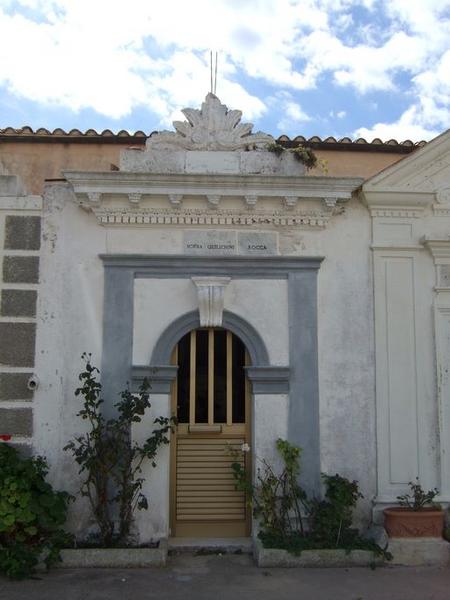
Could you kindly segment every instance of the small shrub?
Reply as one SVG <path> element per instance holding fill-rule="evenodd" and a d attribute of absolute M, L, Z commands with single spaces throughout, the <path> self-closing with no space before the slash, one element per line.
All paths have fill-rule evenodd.
<path fill-rule="evenodd" d="M 54 491 L 52 487 L 45 479 L 49 469 L 44 458 L 22 458 L 16 449 L 1 442 L 0 447 L 0 572 L 11 578 L 24 578 L 33 574 L 38 563 L 42 558 L 48 568 L 60 559 L 60 549 L 70 541 L 70 536 L 61 529 L 66 520 L 67 506 L 71 497 L 66 492 Z"/>
<path fill-rule="evenodd" d="M 84 353 L 82 358 L 86 361 L 85 368 L 80 374 L 81 387 L 76 389 L 75 396 L 81 395 L 84 399 L 83 407 L 77 415 L 89 423 L 89 431 L 67 444 L 63 449 L 71 452 L 80 467 L 79 471 L 85 477 L 81 487 L 81 495 L 87 497 L 99 529 L 99 544 L 103 546 L 123 545 L 128 543 L 135 510 L 148 509 L 147 499 L 141 491 L 144 480 L 141 476 L 143 461 L 148 460 L 152 466 L 156 468 L 156 455 L 161 446 L 169 443 L 169 432 L 174 428 L 175 418 L 159 417 L 154 420 L 156 427 L 142 445 L 132 441 L 130 436 L 132 423 L 140 423 L 144 414 L 150 407 L 148 381 L 144 381 L 138 393 L 134 394 L 128 389 L 121 392 L 119 402 L 115 404 L 118 415 L 115 419 L 105 420 L 101 408 L 104 401 L 101 396 L 102 386 L 98 380 L 99 370 L 90 363 L 90 355 Z"/>
<path fill-rule="evenodd" d="M 311 148 L 305 146 L 300 144 L 292 148 L 285 148 L 282 144 L 275 142 L 267 145 L 266 149 L 270 152 L 274 153 L 278 157 L 282 156 L 285 152 L 291 153 L 300 163 L 304 164 L 307 169 L 311 169 L 318 166 L 325 172 L 327 171 L 326 164 L 323 160 L 319 159 Z"/>
<path fill-rule="evenodd" d="M 305 165 L 306 169 L 311 169 L 317 166 L 318 162 L 318 158 L 311 148 L 300 145 L 292 149 L 292 152 L 295 158 L 300 162 Z"/>
<path fill-rule="evenodd" d="M 427 506 L 432 506 L 434 498 L 440 493 L 437 488 L 425 492 L 422 488 L 418 478 L 417 477 L 415 482 L 409 482 L 409 486 L 411 490 L 411 494 L 406 494 L 397 496 L 400 506 L 416 511 L 421 510 Z"/>
<path fill-rule="evenodd" d="M 245 491 L 252 507 L 254 515 L 260 519 L 263 534 L 271 535 L 284 540 L 299 528 L 303 532 L 302 508 L 306 500 L 306 494 L 298 484 L 297 480 L 300 469 L 300 462 L 301 449 L 282 439 L 277 439 L 277 448 L 283 459 L 284 467 L 281 473 L 277 475 L 271 465 L 267 461 L 262 460 L 262 466 L 257 470 L 256 485 L 252 486 L 241 463 L 235 462 L 231 465 L 233 472 L 237 489 Z"/>
<path fill-rule="evenodd" d="M 283 460 L 283 467 L 279 475 L 265 459 L 261 459 L 262 467 L 257 470 L 256 483 L 252 485 L 241 463 L 233 462 L 232 467 L 236 488 L 245 491 L 253 508 L 253 515 L 259 519 L 261 529 L 258 535 L 266 548 L 282 548 L 294 554 L 300 554 L 303 550 L 340 548 L 350 551 L 354 549 L 366 549 L 390 561 L 391 555 L 372 541 L 361 537 L 356 529 L 352 529 L 352 514 L 358 500 L 363 497 L 359 491 L 357 482 L 349 480 L 337 474 L 333 476 L 322 475 L 326 488 L 324 500 L 309 499 L 299 483 L 301 449 L 280 438 L 275 445 Z"/>
<path fill-rule="evenodd" d="M 280 144 L 276 143 L 278 142 L 274 142 L 267 145 L 267 150 L 270 152 L 274 153 L 278 157 L 282 155 L 285 151 L 285 147 Z"/>
<path fill-rule="evenodd" d="M 352 514 L 358 499 L 363 497 L 359 491 L 357 482 L 346 479 L 337 474 L 333 476 L 323 474 L 322 477 L 326 486 L 325 499 L 321 501 L 316 500 L 312 502 L 311 509 L 311 525 L 312 535 L 316 541 L 322 543 L 326 548 L 338 547 L 347 541 L 349 537 L 353 537 L 353 532 L 351 532 L 352 518 Z"/>

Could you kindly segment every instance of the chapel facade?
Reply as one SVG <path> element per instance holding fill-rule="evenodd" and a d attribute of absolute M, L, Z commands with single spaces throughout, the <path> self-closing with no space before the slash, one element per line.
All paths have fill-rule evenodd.
<path fill-rule="evenodd" d="M 200 109 L 184 109 L 187 121 L 174 123 L 175 131 L 145 134 L 75 134 L 6 130 L 0 132 L 0 434 L 11 434 L 13 443 L 48 458 L 53 484 L 74 494 L 79 488 L 78 468 L 62 447 L 80 431 L 80 399 L 75 397 L 82 352 L 90 352 L 101 373 L 106 415 L 113 415 L 117 395 L 128 383 L 136 390 L 145 377 L 151 382 L 152 411 L 132 432 L 133 439 L 144 440 L 156 415 L 176 415 L 179 422 L 168 447 L 159 452 L 157 469 L 146 467 L 144 490 L 151 506 L 135 516 L 140 541 L 169 537 L 245 537 L 256 533 L 244 496 L 233 488 L 228 448 L 246 448 L 242 460 L 254 478 L 261 458 L 277 465 L 276 440 L 281 437 L 301 447 L 301 482 L 310 495 L 321 495 L 321 472 L 357 479 L 364 495 L 356 516 L 360 527 L 380 519 L 380 511 L 408 489 L 408 482 L 418 476 L 426 489 L 438 487 L 442 504 L 450 501 L 450 131 L 423 145 L 310 139 L 306 144 L 322 159 L 319 168 L 308 171 L 289 149 L 298 143 L 281 137 L 282 154 L 269 151 L 275 139 L 241 122 L 241 113 L 226 107 L 210 93 Z M 71 509 L 71 528 L 81 537 L 91 526 L 87 504 L 80 497 Z"/>

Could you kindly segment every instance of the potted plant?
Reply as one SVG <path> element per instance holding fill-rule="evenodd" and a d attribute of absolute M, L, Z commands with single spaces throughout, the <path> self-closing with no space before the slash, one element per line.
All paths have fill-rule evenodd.
<path fill-rule="evenodd" d="M 433 502 L 434 498 L 440 492 L 435 488 L 426 492 L 422 489 L 418 477 L 415 482 L 408 482 L 412 493 L 398 496 L 399 506 L 384 509 L 385 524 L 385 528 L 390 538 L 433 537 L 441 538 L 443 536 L 444 524 L 444 512 L 441 507 Z"/>

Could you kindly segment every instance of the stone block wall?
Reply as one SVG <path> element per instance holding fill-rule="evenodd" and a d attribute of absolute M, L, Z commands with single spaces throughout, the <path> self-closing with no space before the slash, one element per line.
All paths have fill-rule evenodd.
<path fill-rule="evenodd" d="M 42 199 L 37 196 L 19 196 L 11 195 L 10 186 L 2 186 L 2 176 L 0 176 L 0 434 L 12 435 L 12 442 L 26 450 L 31 450 L 33 434 L 33 390 L 29 383 L 34 373 L 35 353 L 36 322 L 39 278 L 39 258 L 41 242 L 41 217 Z"/>

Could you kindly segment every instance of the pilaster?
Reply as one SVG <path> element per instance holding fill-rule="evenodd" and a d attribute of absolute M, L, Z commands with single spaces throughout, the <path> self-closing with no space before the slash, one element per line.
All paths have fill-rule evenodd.
<path fill-rule="evenodd" d="M 427 489 L 437 486 L 438 480 L 434 448 L 436 436 L 433 425 L 435 406 L 435 391 L 433 377 L 433 360 L 432 317 L 429 309 L 433 274 L 429 259 L 420 240 L 424 230 L 424 219 L 429 213 L 433 198 L 432 194 L 407 191 L 375 191 L 364 189 L 364 199 L 372 218 L 372 245 L 374 282 L 375 376 L 377 439 L 377 505 L 396 503 L 398 495 L 408 491 L 408 482 L 418 477 Z"/>
<path fill-rule="evenodd" d="M 433 307 L 434 315 L 436 354 L 436 368 L 440 442 L 440 484 L 441 500 L 450 502 L 450 235 L 446 238 L 433 238 L 426 235 L 422 241 L 425 247 L 431 252 L 434 261 L 436 282 L 434 290 L 435 294 Z"/>

